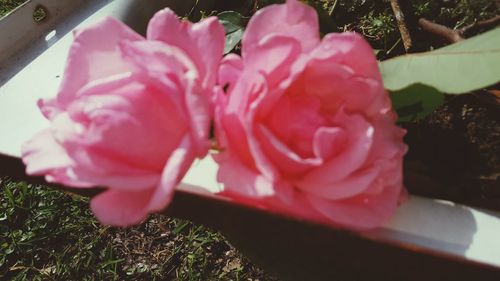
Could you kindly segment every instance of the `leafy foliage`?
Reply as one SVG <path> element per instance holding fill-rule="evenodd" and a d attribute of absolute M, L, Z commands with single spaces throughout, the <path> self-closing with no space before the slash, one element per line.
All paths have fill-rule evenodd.
<path fill-rule="evenodd" d="M 72 197 L 59 191 L 36 187 L 23 183 L 16 183 L 3 180 L 0 201 L 0 246 L 0 279 L 39 280 L 55 277 L 66 279 L 77 279 L 83 275 L 93 276 L 99 279 L 113 278 L 115 274 L 113 259 L 110 255 L 110 249 L 99 234 L 97 223 L 92 217 L 87 205 L 87 199 L 76 196 Z M 98 263 L 99 258 L 106 261 L 102 264 Z"/>
<path fill-rule="evenodd" d="M 380 64 L 385 87 L 392 92 L 391 96 L 395 110 L 399 113 L 401 122 L 414 120 L 422 117 L 431 112 L 444 102 L 443 93 L 454 94 L 462 94 L 487 87 L 500 82 L 500 29 L 496 29 L 475 37 L 431 52 L 412 54 L 385 61 Z"/>
<path fill-rule="evenodd" d="M 226 40 L 225 44 L 224 53 L 226 54 L 232 51 L 240 42 L 244 32 L 244 29 L 242 19 L 242 15 L 237 12 L 233 11 L 225 11 L 218 14 L 217 16 L 224 27 L 226 35 Z"/>
<path fill-rule="evenodd" d="M 368 37 L 368 38 L 372 38 L 376 40 L 382 40 L 386 38 L 391 33 L 396 31 L 396 24 L 394 18 L 390 14 L 386 13 L 375 13 L 371 10 L 365 17 L 361 18 L 361 24 L 365 26 L 364 31 L 364 35 Z"/>
<path fill-rule="evenodd" d="M 464 25 L 471 24 L 479 20 L 483 20 L 493 17 L 498 11 L 495 1 L 489 0 L 468 0 L 446 1 L 446 5 L 442 5 L 444 1 L 426 0 L 415 0 L 411 2 L 411 6 L 416 16 L 427 18 L 432 18 L 434 22 L 446 25 L 455 28 L 463 27 Z"/>
<path fill-rule="evenodd" d="M 338 30 L 338 26 L 337 25 L 331 16 L 331 11 L 332 13 L 331 7 L 329 10 L 328 7 L 329 7 L 328 2 L 320 4 L 318 1 L 306 1 L 309 5 L 315 9 L 318 15 L 320 31 L 321 35 L 325 35 L 332 32 L 336 32 Z"/>
<path fill-rule="evenodd" d="M 399 117 L 398 122 L 408 122 L 417 120 L 424 117 L 435 110 L 440 105 L 444 102 L 444 94 L 431 87 L 425 86 L 421 84 L 415 84 L 403 90 L 391 92 L 390 94 L 393 105 Z"/>
<path fill-rule="evenodd" d="M 393 91 L 403 89 L 411 85 L 419 83 L 436 89 L 444 93 L 457 94 L 465 93 L 495 84 L 500 81 L 500 29 L 496 29 L 475 37 L 431 52 L 412 54 L 385 61 L 380 64 L 384 82 L 386 89 Z"/>

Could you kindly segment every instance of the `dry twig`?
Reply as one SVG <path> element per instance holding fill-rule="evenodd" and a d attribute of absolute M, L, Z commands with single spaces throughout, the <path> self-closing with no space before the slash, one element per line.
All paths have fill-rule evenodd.
<path fill-rule="evenodd" d="M 493 28 L 500 24 L 500 14 L 494 17 L 487 20 L 479 21 L 464 27 L 460 29 L 452 29 L 440 24 L 435 23 L 428 20 L 424 18 L 420 18 L 418 22 L 421 27 L 426 31 L 439 36 L 445 39 L 451 43 L 455 43 L 463 40 L 467 37 L 481 29 Z"/>
<path fill-rule="evenodd" d="M 254 0 L 251 14 L 255 14 L 257 11 L 259 7 L 259 0 Z"/>
<path fill-rule="evenodd" d="M 390 0 L 391 6 L 397 22 L 398 27 L 400 32 L 404 47 L 407 52 L 411 49 L 412 45 L 412 40 L 408 29 L 406 25 L 405 18 L 400 6 L 398 0 Z"/>

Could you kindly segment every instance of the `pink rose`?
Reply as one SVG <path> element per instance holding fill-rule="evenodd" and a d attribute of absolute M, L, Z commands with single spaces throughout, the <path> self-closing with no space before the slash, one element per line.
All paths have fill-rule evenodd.
<path fill-rule="evenodd" d="M 214 157 L 219 164 L 218 180 L 225 185 L 225 194 L 243 202 L 267 209 L 354 229 L 366 229 L 376 227 L 387 221 L 394 212 L 403 193 L 402 182 L 402 160 L 407 147 L 401 142 L 405 131 L 394 125 L 396 117 L 391 108 L 391 101 L 383 87 L 377 63 L 369 44 L 360 36 L 354 33 L 328 34 L 320 41 L 317 15 L 313 9 L 295 0 L 289 0 L 286 4 L 269 6 L 261 10 L 250 20 L 242 41 L 242 56 L 230 55 L 225 58 L 219 71 L 219 82 L 226 91 L 218 96 L 215 114 L 219 145 L 223 151 Z"/>
<path fill-rule="evenodd" d="M 209 148 L 209 130 L 212 113 L 211 99 L 217 71 L 223 53 L 224 41 L 224 29 L 213 16 L 195 24 L 180 20 L 171 10 L 166 9 L 157 13 L 150 21 L 147 32 L 147 40 L 116 20 L 108 18 L 97 24 L 77 32 L 69 53 L 65 74 L 58 94 L 55 99 L 39 101 L 39 107 L 51 124 L 23 146 L 23 159 L 27 167 L 27 173 L 33 175 L 45 175 L 47 181 L 81 188 L 104 186 L 108 189 L 91 200 L 91 208 L 102 223 L 121 226 L 138 223 L 146 217 L 148 213 L 164 209 L 171 199 L 175 187 L 184 175 L 195 158 L 205 156 Z"/>

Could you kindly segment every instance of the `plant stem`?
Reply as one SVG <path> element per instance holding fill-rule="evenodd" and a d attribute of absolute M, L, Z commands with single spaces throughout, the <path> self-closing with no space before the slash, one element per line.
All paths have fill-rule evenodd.
<path fill-rule="evenodd" d="M 432 22 L 424 18 L 419 18 L 418 22 L 422 29 L 431 33 L 439 36 L 445 39 L 449 42 L 451 43 L 455 43 L 464 40 L 459 30 L 454 30 L 443 25 Z"/>
<path fill-rule="evenodd" d="M 455 43 L 463 40 L 467 37 L 481 29 L 486 28 L 486 29 L 495 27 L 500 24 L 500 14 L 494 17 L 486 20 L 476 22 L 460 29 L 452 29 L 440 24 L 435 23 L 428 20 L 424 18 L 420 18 L 418 22 L 419 24 L 424 30 L 439 36 L 445 39 L 451 43 Z"/>
<path fill-rule="evenodd" d="M 328 12 L 329 16 L 333 16 L 332 15 L 336 7 L 338 0 L 335 0 L 335 1 L 331 7 L 330 8 Z"/>

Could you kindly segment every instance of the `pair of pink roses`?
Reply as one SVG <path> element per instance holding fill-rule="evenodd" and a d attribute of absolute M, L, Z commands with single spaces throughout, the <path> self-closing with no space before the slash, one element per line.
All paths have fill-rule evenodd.
<path fill-rule="evenodd" d="M 158 12 L 149 23 L 146 40 L 121 23 L 110 18 L 76 33 L 69 55 L 63 82 L 56 99 L 39 101 L 39 106 L 52 125 L 29 140 L 23 147 L 23 158 L 29 174 L 44 175 L 48 181 L 83 188 L 106 186 L 107 190 L 91 200 L 91 208 L 102 223 L 121 226 L 139 223 L 150 213 L 163 210 L 171 200 L 176 185 L 180 182 L 194 160 L 206 156 L 210 147 L 209 132 L 212 119 L 215 124 L 218 146 L 222 151 L 213 157 L 220 165 L 217 177 L 225 186 L 223 194 L 243 203 L 304 218 L 357 229 L 373 228 L 385 222 L 395 210 L 402 193 L 402 160 L 406 147 L 401 140 L 405 132 L 396 126 L 390 100 L 383 87 L 376 60 L 369 45 L 359 36 L 353 33 L 329 34 L 320 40 L 317 14 L 313 9 L 295 0 L 289 0 L 286 4 L 269 6 L 256 13 L 249 23 L 242 40 L 242 56 L 231 54 L 223 58 L 224 30 L 216 18 L 211 17 L 194 24 L 180 20 L 169 8 Z"/>

